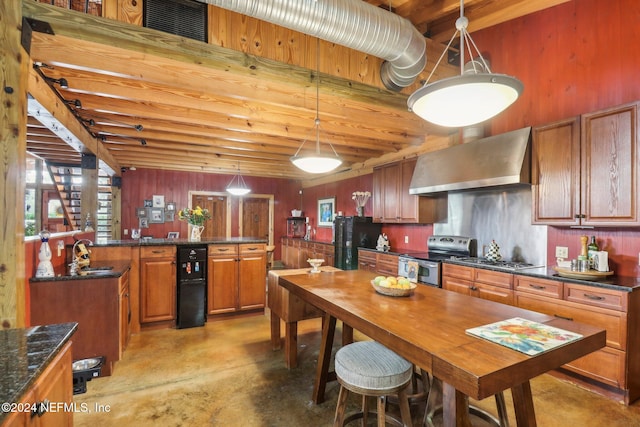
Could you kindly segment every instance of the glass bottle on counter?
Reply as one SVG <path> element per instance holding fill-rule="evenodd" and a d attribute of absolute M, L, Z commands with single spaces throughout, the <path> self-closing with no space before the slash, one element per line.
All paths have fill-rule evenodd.
<path fill-rule="evenodd" d="M 587 248 L 587 254 L 589 263 L 589 267 L 593 269 L 594 267 L 594 259 L 595 253 L 599 251 L 599 247 L 596 241 L 596 237 L 592 236 Z"/>

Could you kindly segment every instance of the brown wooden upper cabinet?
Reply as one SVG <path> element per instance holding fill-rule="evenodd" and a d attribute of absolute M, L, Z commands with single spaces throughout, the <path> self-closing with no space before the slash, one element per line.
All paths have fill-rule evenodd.
<path fill-rule="evenodd" d="M 428 197 L 409 194 L 409 188 L 417 160 L 414 158 L 377 167 L 373 171 L 373 222 L 384 223 L 432 223 L 445 220 L 447 215 L 447 196 Z"/>
<path fill-rule="evenodd" d="M 539 224 L 577 226 L 640 226 L 638 207 L 638 173 L 640 157 L 638 150 L 640 146 L 637 131 L 639 127 L 638 118 L 638 102 L 627 104 L 534 128 L 532 148 L 532 209 L 532 223 Z"/>

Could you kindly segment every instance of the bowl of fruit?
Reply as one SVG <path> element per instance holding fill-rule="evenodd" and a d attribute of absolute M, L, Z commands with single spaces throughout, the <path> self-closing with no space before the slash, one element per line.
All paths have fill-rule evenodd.
<path fill-rule="evenodd" d="M 396 277 L 390 276 L 377 276 L 371 283 L 376 292 L 384 295 L 393 296 L 408 296 L 412 294 L 417 285 L 410 282 L 407 278 L 400 276 Z"/>

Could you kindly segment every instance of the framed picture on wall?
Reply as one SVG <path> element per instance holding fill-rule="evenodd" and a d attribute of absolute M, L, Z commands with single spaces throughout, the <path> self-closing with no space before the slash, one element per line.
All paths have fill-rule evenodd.
<path fill-rule="evenodd" d="M 146 218 L 147 216 L 147 208 L 136 208 L 136 216 L 139 218 Z"/>
<path fill-rule="evenodd" d="M 175 211 L 166 209 L 164 211 L 164 221 L 165 223 L 169 222 L 173 222 L 175 218 Z"/>
<path fill-rule="evenodd" d="M 144 217 L 146 218 L 139 218 L 139 227 L 140 229 L 145 228 L 149 228 L 149 222 L 148 218 Z"/>
<path fill-rule="evenodd" d="M 149 219 L 149 223 L 164 223 L 164 209 L 162 208 L 151 208 L 150 211 L 148 221 Z"/>
<path fill-rule="evenodd" d="M 164 195 L 153 195 L 152 203 L 154 208 L 164 208 L 165 206 L 165 204 Z"/>
<path fill-rule="evenodd" d="M 168 234 L 167 238 L 170 239 L 178 239 L 179 237 L 179 232 L 168 232 Z"/>
<path fill-rule="evenodd" d="M 165 209 L 168 211 L 172 211 L 175 212 L 176 208 L 176 203 L 174 202 L 168 202 Z"/>
<path fill-rule="evenodd" d="M 144 207 L 152 207 L 153 205 L 153 200 L 147 199 L 145 199 L 144 202 Z"/>
<path fill-rule="evenodd" d="M 318 199 L 318 226 L 322 227 L 326 226 L 330 227 L 332 225 L 335 211 L 335 197 L 329 198 Z"/>

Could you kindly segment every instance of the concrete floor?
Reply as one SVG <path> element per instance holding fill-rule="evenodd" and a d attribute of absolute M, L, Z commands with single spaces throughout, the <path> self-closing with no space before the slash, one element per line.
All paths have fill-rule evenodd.
<path fill-rule="evenodd" d="M 144 332 L 133 337 L 121 361 L 117 363 L 112 377 L 96 378 L 87 384 L 87 393 L 73 396 L 78 405 L 83 403 L 89 412 L 74 414 L 75 426 L 248 426 L 253 427 L 328 426 L 332 423 L 338 391 L 337 383 L 330 384 L 326 393 L 327 401 L 320 405 L 312 404 L 311 397 L 320 337 L 320 319 L 307 320 L 299 324 L 299 366 L 291 370 L 285 369 L 282 350 L 272 352 L 269 337 L 269 316 L 257 316 L 208 323 L 203 327 L 177 330 L 169 329 Z M 577 426 L 640 427 L 640 402 L 628 407 L 550 376 L 545 374 L 531 381 L 538 426 Z M 515 425 L 510 395 L 505 392 L 511 425 Z M 487 399 L 477 404 L 495 413 L 493 399 Z M 349 412 L 360 402 L 352 396 Z"/>

